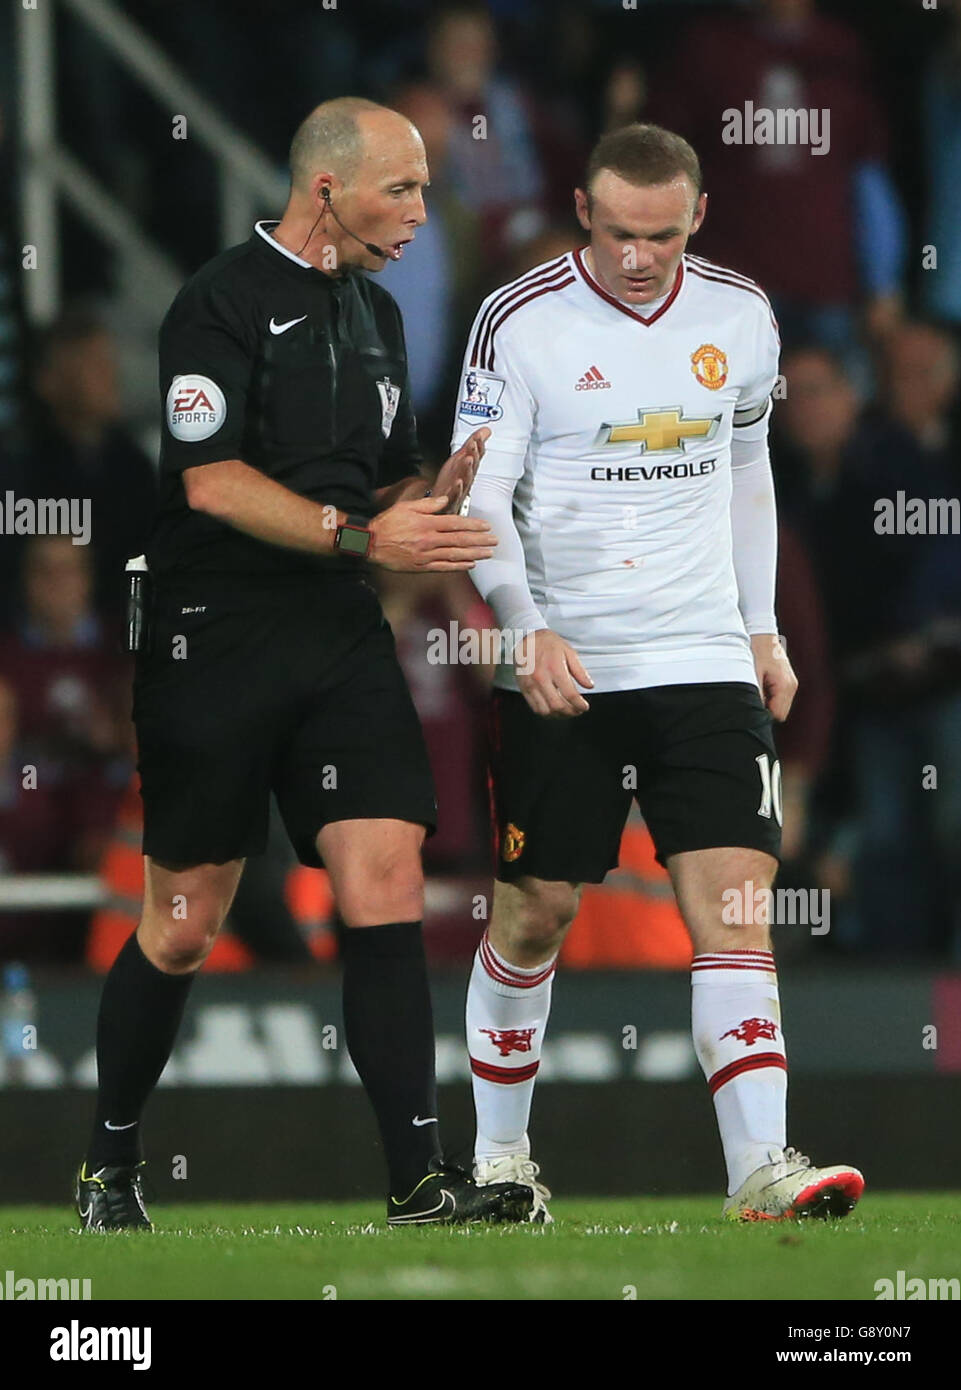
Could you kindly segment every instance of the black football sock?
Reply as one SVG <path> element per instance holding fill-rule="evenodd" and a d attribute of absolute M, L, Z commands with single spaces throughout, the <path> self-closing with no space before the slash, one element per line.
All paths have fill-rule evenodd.
<path fill-rule="evenodd" d="M 435 1049 L 431 1001 L 420 921 L 346 929 L 343 938 L 343 1009 L 347 1048 L 375 1111 L 387 1158 L 391 1195 L 404 1199 L 440 1157 L 436 1102 Z"/>
<path fill-rule="evenodd" d="M 98 1101 L 86 1164 L 88 1173 L 105 1165 L 135 1164 L 141 1159 L 140 1122 L 142 1110 L 170 1056 L 195 972 L 173 975 L 160 971 L 144 956 L 134 932 L 122 948 L 105 980 L 97 1022 Z"/>

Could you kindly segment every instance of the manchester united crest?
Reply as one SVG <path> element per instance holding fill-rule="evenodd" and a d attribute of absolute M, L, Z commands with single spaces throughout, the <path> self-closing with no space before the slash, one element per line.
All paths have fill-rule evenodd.
<path fill-rule="evenodd" d="M 691 356 L 692 368 L 698 382 L 707 389 L 716 390 L 724 386 L 728 375 L 728 360 L 725 353 L 712 344 L 703 344 Z"/>
<path fill-rule="evenodd" d="M 502 858 L 507 862 L 514 862 L 519 858 L 523 850 L 525 841 L 525 834 L 512 823 L 507 823 L 504 832 L 502 846 Z"/>

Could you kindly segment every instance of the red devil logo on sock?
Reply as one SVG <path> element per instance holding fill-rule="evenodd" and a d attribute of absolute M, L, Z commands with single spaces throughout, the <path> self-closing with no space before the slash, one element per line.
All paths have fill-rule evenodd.
<path fill-rule="evenodd" d="M 738 1026 L 721 1035 L 721 1040 L 727 1037 L 732 1036 L 742 1041 L 748 1046 L 752 1045 L 760 1038 L 771 1040 L 776 1040 L 777 1025 L 773 1021 L 759 1018 L 751 1018 L 742 1021 Z"/>

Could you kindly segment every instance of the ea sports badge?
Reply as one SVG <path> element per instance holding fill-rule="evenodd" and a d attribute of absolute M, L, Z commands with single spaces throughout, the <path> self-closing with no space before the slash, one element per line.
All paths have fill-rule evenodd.
<path fill-rule="evenodd" d="M 725 384 L 728 374 L 728 360 L 725 353 L 712 344 L 702 344 L 691 357 L 692 369 L 698 382 L 707 389 L 718 390 Z"/>
<path fill-rule="evenodd" d="M 226 400 L 221 388 L 209 377 L 197 374 L 187 374 L 174 377 L 166 397 L 166 423 L 171 434 L 175 439 L 186 442 L 196 442 L 209 438 L 221 428 L 226 418 Z"/>
<path fill-rule="evenodd" d="M 458 412 L 460 418 L 466 422 L 479 425 L 496 421 L 502 417 L 504 409 L 498 404 L 506 385 L 505 379 L 481 370 L 469 369 L 465 375 Z"/>

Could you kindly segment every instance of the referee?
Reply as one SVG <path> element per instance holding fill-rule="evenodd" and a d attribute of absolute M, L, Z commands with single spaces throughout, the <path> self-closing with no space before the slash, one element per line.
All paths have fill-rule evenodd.
<path fill-rule="evenodd" d="M 76 1205 L 85 1228 L 151 1227 L 142 1199 L 141 1112 L 171 1053 L 190 986 L 228 912 L 247 856 L 264 850 L 271 790 L 301 863 L 326 867 L 345 923 L 343 1001 L 346 1044 L 375 1111 L 389 1166 L 389 1224 L 516 1219 L 530 1208 L 530 1188 L 509 1184 L 480 1188 L 440 1156 L 431 1005 L 421 934 L 423 883 L 419 849 L 436 822 L 436 802 L 421 729 L 376 594 L 364 580 L 365 561 L 410 573 L 467 570 L 494 552 L 488 523 L 458 515 L 490 431 L 481 428 L 443 465 L 432 497 L 427 493 L 410 402 L 401 317 L 392 297 L 364 274 L 400 257 L 425 217 L 426 160 L 420 135 L 400 114 L 365 100 L 345 97 L 316 107 L 299 128 L 290 147 L 291 194 L 280 223 L 259 222 L 247 242 L 212 259 L 182 287 L 160 329 L 160 388 L 164 408 L 160 510 L 146 555 L 153 589 L 152 642 L 137 658 L 134 699 L 144 811 L 145 894 L 142 919 L 106 978 L 97 1025 L 98 1101 L 90 1145 L 78 1176 Z"/>

